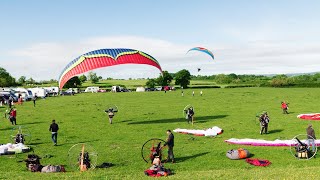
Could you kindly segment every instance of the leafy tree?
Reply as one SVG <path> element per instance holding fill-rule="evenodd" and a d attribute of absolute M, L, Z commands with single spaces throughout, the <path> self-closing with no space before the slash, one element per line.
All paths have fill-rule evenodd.
<path fill-rule="evenodd" d="M 173 80 L 173 76 L 169 73 L 167 72 L 169 71 L 163 71 L 162 75 L 159 76 L 156 80 L 157 84 L 160 86 L 168 86 L 171 82 Z"/>
<path fill-rule="evenodd" d="M 238 79 L 238 76 L 236 74 L 232 73 L 227 76 L 232 80 Z"/>
<path fill-rule="evenodd" d="M 87 79 L 87 78 L 84 74 L 80 76 L 79 79 L 81 82 L 82 83 L 88 80 Z"/>
<path fill-rule="evenodd" d="M 43 84 L 49 84 L 53 85 L 54 84 L 58 84 L 58 81 L 54 79 L 49 79 L 51 80 L 43 80 L 38 83 Z"/>
<path fill-rule="evenodd" d="M 75 88 L 81 85 L 81 82 L 78 76 L 74 76 L 76 77 L 73 77 L 66 82 L 64 86 L 66 88 Z"/>
<path fill-rule="evenodd" d="M 175 84 L 178 85 L 179 85 L 184 88 L 188 88 L 187 87 L 190 83 L 191 75 L 189 71 L 185 69 L 184 69 L 182 70 L 181 70 L 175 74 Z"/>
<path fill-rule="evenodd" d="M 216 83 L 221 84 L 229 84 L 232 80 L 230 77 L 224 74 L 218 74 L 215 78 Z"/>
<path fill-rule="evenodd" d="M 18 83 L 22 85 L 24 85 L 26 82 L 26 77 L 25 76 L 21 76 L 18 80 Z"/>
<path fill-rule="evenodd" d="M 292 79 L 287 77 L 287 76 L 283 74 L 281 75 L 277 75 L 273 77 L 270 84 L 272 85 L 270 86 L 276 87 L 289 86 L 293 84 L 293 83 Z"/>
<path fill-rule="evenodd" d="M 30 78 L 26 80 L 26 84 L 35 84 L 37 82 L 32 78 Z"/>
<path fill-rule="evenodd" d="M 99 78 L 96 73 L 90 72 L 89 71 L 88 78 L 91 82 L 92 83 L 94 84 L 98 82 L 99 80 Z"/>
<path fill-rule="evenodd" d="M 157 84 L 155 79 L 150 79 L 146 82 L 146 86 L 150 88 L 154 88 L 156 85 Z"/>
<path fill-rule="evenodd" d="M 13 86 L 17 83 L 15 83 L 15 78 L 12 77 L 5 69 L 0 67 L 0 87 L 4 87 Z"/>

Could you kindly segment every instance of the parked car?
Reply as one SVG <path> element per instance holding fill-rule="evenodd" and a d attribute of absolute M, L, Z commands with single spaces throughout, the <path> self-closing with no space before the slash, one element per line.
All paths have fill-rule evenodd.
<path fill-rule="evenodd" d="M 100 89 L 96 92 L 106 92 L 108 91 L 104 89 Z"/>
<path fill-rule="evenodd" d="M 70 90 L 71 91 L 66 90 L 68 91 L 60 91 L 60 96 L 70 95 L 74 95 L 75 93 L 74 92 Z"/>
<path fill-rule="evenodd" d="M 65 91 L 67 92 L 73 92 L 75 94 L 80 93 L 80 90 L 77 88 L 70 88 Z"/>
<path fill-rule="evenodd" d="M 85 90 L 85 92 L 93 92 L 91 93 L 96 92 L 94 93 L 98 92 L 99 88 L 100 87 L 87 87 Z"/>
<path fill-rule="evenodd" d="M 156 91 L 156 89 L 154 88 L 145 88 L 145 91 Z"/>
<path fill-rule="evenodd" d="M 8 101 L 10 96 L 12 97 L 13 101 L 13 102 L 17 102 L 18 101 L 18 97 L 13 94 L 2 94 L 3 99 L 7 102 Z"/>
<path fill-rule="evenodd" d="M 2 102 L 3 106 L 5 104 L 5 100 L 2 94 L 0 94 L 0 102 Z"/>
<path fill-rule="evenodd" d="M 129 89 L 124 88 L 120 90 L 122 91 L 120 92 L 131 92 L 131 90 Z"/>

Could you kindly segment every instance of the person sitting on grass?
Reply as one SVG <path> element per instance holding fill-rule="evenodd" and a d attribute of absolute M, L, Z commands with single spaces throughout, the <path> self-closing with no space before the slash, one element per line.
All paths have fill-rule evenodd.
<path fill-rule="evenodd" d="M 57 172 L 66 172 L 65 169 L 63 165 L 49 165 L 45 166 L 41 165 L 40 160 L 41 159 L 38 155 L 34 154 L 29 154 L 26 160 L 25 159 L 27 169 L 32 172 L 52 173 Z"/>
<path fill-rule="evenodd" d="M 167 176 L 173 173 L 171 171 L 170 169 L 166 169 L 161 162 L 160 157 L 161 156 L 156 155 L 152 163 L 152 166 L 147 170 L 143 172 L 148 176 L 153 176 L 157 177 L 162 176 Z"/>

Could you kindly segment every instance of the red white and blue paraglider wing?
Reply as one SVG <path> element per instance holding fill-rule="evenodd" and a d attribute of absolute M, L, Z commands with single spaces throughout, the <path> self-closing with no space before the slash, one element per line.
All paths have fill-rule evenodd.
<path fill-rule="evenodd" d="M 157 68 L 162 72 L 161 66 L 156 59 L 146 53 L 138 50 L 130 49 L 123 49 L 105 49 L 95 50 L 84 54 L 75 59 L 68 64 L 63 70 L 60 75 L 59 80 L 59 88 L 62 89 L 66 82 L 73 77 L 77 75 L 82 74 L 91 70 L 97 69 L 99 68 L 117 65 L 126 64 L 144 64 L 153 66 Z"/>

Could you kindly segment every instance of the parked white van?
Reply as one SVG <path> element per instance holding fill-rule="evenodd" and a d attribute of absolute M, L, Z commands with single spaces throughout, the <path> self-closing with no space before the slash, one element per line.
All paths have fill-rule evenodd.
<path fill-rule="evenodd" d="M 28 90 L 32 91 L 33 96 L 37 95 L 37 97 L 45 98 L 47 96 L 47 92 L 44 88 L 40 88 L 39 87 L 35 88 L 29 88 Z"/>
<path fill-rule="evenodd" d="M 32 91 L 25 88 L 21 88 L 17 87 L 19 88 L 14 88 L 15 92 L 15 95 L 18 96 L 18 94 L 21 94 L 23 99 L 26 101 L 28 101 L 32 99 L 33 97 Z"/>
<path fill-rule="evenodd" d="M 93 94 L 93 92 L 97 93 L 99 89 L 99 87 L 87 87 L 85 90 L 85 92 L 92 92 Z"/>
<path fill-rule="evenodd" d="M 47 91 L 47 95 L 50 96 L 57 96 L 59 93 L 59 88 L 57 87 L 45 87 L 43 88 Z"/>
<path fill-rule="evenodd" d="M 143 87 L 137 87 L 136 90 L 136 92 L 145 92 L 145 88 Z"/>

